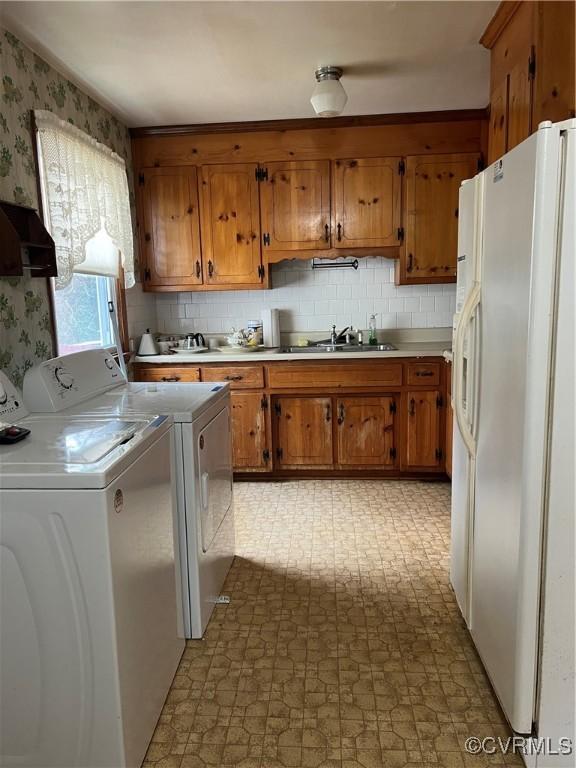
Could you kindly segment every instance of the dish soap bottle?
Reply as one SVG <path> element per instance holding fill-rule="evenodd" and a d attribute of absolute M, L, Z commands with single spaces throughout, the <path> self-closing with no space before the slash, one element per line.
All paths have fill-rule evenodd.
<path fill-rule="evenodd" d="M 376 317 L 373 313 L 369 319 L 369 337 L 368 341 L 369 345 L 377 345 L 376 324 Z"/>

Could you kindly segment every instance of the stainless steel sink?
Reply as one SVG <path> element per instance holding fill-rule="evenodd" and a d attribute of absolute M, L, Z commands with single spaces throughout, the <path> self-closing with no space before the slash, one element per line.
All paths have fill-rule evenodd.
<path fill-rule="evenodd" d="M 340 353 L 366 353 L 388 351 L 392 351 L 396 349 L 392 344 L 385 343 L 374 345 L 358 345 L 354 344 L 344 345 L 337 345 L 309 346 L 305 347 L 299 346 L 290 346 L 282 348 L 279 352 L 284 354 L 295 353 L 299 354 L 304 353 L 326 353 L 328 354 L 337 352 Z"/>

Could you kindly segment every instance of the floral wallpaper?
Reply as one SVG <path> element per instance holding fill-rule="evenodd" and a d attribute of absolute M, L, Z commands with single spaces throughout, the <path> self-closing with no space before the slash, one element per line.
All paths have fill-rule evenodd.
<path fill-rule="evenodd" d="M 0 27 L 0 199 L 37 207 L 36 173 L 30 129 L 30 110 L 38 108 L 54 111 L 61 119 L 67 120 L 110 147 L 126 160 L 130 186 L 132 190 L 130 140 L 127 128 L 95 101 L 51 67 L 12 34 Z M 26 369 L 53 355 L 47 283 L 43 278 L 25 278 L 16 279 L 0 278 L 0 367 L 17 386 L 21 386 Z"/>

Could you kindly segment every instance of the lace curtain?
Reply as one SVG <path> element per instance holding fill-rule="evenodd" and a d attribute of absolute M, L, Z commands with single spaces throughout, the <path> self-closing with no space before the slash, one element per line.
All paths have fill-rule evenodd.
<path fill-rule="evenodd" d="M 120 276 L 120 262 L 123 268 L 126 288 L 135 284 L 134 269 L 133 236 L 125 162 L 110 149 L 71 124 L 61 120 L 50 111 L 36 110 L 35 116 L 38 133 L 39 165 L 44 211 L 45 223 L 55 242 L 58 270 L 58 276 L 55 280 L 56 288 L 61 289 L 69 284 L 75 271 Z M 103 229 L 120 253 L 120 259 L 111 259 L 109 249 L 103 248 L 99 259 L 95 236 L 102 237 Z M 89 257 L 87 262 L 87 245 L 90 240 Z M 84 262 L 87 270 L 81 269 Z"/>

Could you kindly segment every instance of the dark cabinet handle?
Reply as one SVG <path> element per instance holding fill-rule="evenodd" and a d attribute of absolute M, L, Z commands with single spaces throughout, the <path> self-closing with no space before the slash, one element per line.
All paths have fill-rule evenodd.
<path fill-rule="evenodd" d="M 176 382 L 180 381 L 180 377 L 179 376 L 167 377 L 169 376 L 165 376 L 160 379 L 164 382 Z"/>
<path fill-rule="evenodd" d="M 413 254 L 409 252 L 408 257 L 407 272 L 412 272 L 413 270 Z"/>
<path fill-rule="evenodd" d="M 342 240 L 342 226 L 339 222 L 337 225 L 337 240 L 340 241 Z"/>
<path fill-rule="evenodd" d="M 196 260 L 195 268 L 196 272 L 196 277 L 199 278 L 200 278 L 201 274 L 201 268 L 200 261 L 198 260 Z"/>
<path fill-rule="evenodd" d="M 327 242 L 328 243 L 330 239 L 330 228 L 328 224 L 325 224 L 325 237 L 324 235 L 325 242 Z"/>
<path fill-rule="evenodd" d="M 410 416 L 414 416 L 415 414 L 415 399 L 413 398 L 411 398 L 409 406 L 409 414 Z"/>
<path fill-rule="evenodd" d="M 338 417 L 337 422 L 340 426 L 344 421 L 345 417 L 345 411 L 344 404 L 340 402 L 339 407 L 339 413 Z"/>
<path fill-rule="evenodd" d="M 214 273 L 214 266 L 212 261 L 210 259 L 208 262 L 208 272 L 210 277 L 212 277 Z"/>
<path fill-rule="evenodd" d="M 434 375 L 433 371 L 426 370 L 424 371 L 416 371 L 415 374 L 418 377 L 430 377 Z"/>
<path fill-rule="evenodd" d="M 332 405 L 328 404 L 326 406 L 326 422 L 330 422 L 331 420 L 331 406 Z"/>
<path fill-rule="evenodd" d="M 243 379 L 243 375 L 228 375 L 224 377 L 225 382 L 226 381 L 239 381 Z"/>

